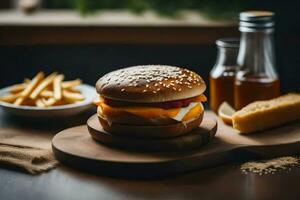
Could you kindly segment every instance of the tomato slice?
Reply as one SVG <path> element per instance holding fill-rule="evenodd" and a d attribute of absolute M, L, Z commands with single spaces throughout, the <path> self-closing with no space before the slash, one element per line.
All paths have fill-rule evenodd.
<path fill-rule="evenodd" d="M 154 107 L 166 109 L 177 108 L 185 107 L 189 105 L 192 102 L 203 102 L 207 101 L 206 95 L 202 94 L 201 95 L 194 97 L 186 99 L 173 101 L 166 102 L 150 103 L 142 103 L 130 102 L 115 100 L 104 97 L 100 97 L 94 101 L 94 104 L 99 105 L 101 104 L 99 103 L 104 103 L 110 106 L 115 107 Z"/>

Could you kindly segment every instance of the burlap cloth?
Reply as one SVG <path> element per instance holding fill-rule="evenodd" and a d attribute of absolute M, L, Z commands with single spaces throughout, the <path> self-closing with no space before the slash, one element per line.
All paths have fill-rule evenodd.
<path fill-rule="evenodd" d="M 34 130 L 27 129 L 5 128 L 0 128 L 0 164 L 7 166 L 11 166 L 15 168 L 20 169 L 31 174 L 37 174 L 46 171 L 55 167 L 58 163 L 55 159 L 51 149 L 51 138 L 54 136 L 46 132 Z"/>

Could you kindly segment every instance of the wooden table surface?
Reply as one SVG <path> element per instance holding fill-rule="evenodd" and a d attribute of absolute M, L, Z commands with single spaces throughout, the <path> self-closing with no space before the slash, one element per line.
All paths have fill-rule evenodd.
<path fill-rule="evenodd" d="M 283 171 L 273 175 L 242 174 L 238 164 L 228 164 L 223 166 L 191 172 L 187 174 L 160 180 L 129 180 L 112 178 L 83 173 L 64 166 L 60 166 L 55 169 L 43 174 L 34 176 L 15 171 L 7 167 L 0 167 L 0 199 L 11 200 L 40 200 L 45 199 L 49 200 L 62 199 L 66 200 L 99 199 L 120 199 L 124 200 L 129 199 L 220 199 L 300 199 L 300 194 L 299 187 L 300 167 L 296 167 L 289 171 Z M 7 116 L 0 112 L 0 127 L 34 127 L 40 129 L 49 129 L 49 134 L 53 134 L 57 131 L 70 126 L 83 123 L 93 111 L 71 120 L 73 124 L 65 124 L 65 122 L 59 121 L 53 122 L 49 121 L 34 123 Z"/>

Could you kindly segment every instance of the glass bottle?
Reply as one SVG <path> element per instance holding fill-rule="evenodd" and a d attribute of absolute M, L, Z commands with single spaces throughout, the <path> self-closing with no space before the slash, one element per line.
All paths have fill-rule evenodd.
<path fill-rule="evenodd" d="M 280 86 L 278 76 L 275 67 L 275 62 L 273 41 L 274 23 L 274 13 L 266 11 L 248 11 L 240 13 L 240 20 L 239 29 L 241 33 L 240 47 L 237 61 L 239 68 L 236 74 L 234 86 L 234 94 L 235 108 L 239 109 L 252 102 L 258 100 L 264 100 L 274 98 L 280 95 Z"/>
<path fill-rule="evenodd" d="M 234 81 L 237 63 L 237 58 L 239 47 L 239 40 L 234 38 L 227 38 L 223 39 L 220 39 L 215 42 L 218 48 L 217 60 L 213 68 L 210 73 L 209 79 L 210 87 L 210 106 L 213 111 L 216 112 L 221 104 L 225 101 L 229 103 L 230 105 L 234 106 L 234 96 L 233 92 L 234 88 Z"/>

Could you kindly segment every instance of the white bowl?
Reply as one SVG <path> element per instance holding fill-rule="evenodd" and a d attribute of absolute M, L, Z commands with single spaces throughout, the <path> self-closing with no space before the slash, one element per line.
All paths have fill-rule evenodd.
<path fill-rule="evenodd" d="M 87 110 L 93 106 L 92 103 L 95 98 L 96 98 L 96 93 L 97 95 L 95 88 L 91 86 L 86 84 L 83 84 L 76 87 L 85 97 L 85 100 L 81 102 L 77 103 L 69 104 L 65 105 L 55 106 L 44 108 L 37 107 L 33 106 L 18 106 L 13 104 L 2 102 L 0 100 L 0 106 L 5 113 L 21 116 L 32 117 L 45 117 L 49 118 L 54 117 L 62 117 L 75 115 Z M 9 93 L 11 87 L 7 87 L 0 90 L 0 96 L 3 96 Z"/>

